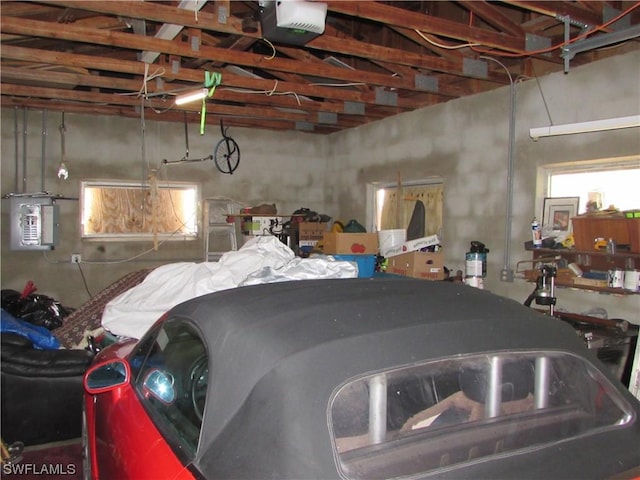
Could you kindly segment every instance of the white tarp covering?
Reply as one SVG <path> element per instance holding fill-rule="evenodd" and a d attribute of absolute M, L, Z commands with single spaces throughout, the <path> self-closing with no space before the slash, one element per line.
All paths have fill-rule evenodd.
<path fill-rule="evenodd" d="M 290 280 L 299 280 L 319 278 L 353 278 L 358 276 L 357 266 L 351 262 L 333 260 L 331 256 L 306 259 L 296 257 L 293 251 L 273 236 L 258 236 L 250 240 L 238 250 L 225 253 L 218 262 L 195 263 L 191 262 L 173 263 L 156 268 L 139 284 L 110 301 L 105 308 L 102 319 L 102 326 L 115 335 L 134 338 L 140 338 L 153 324 L 163 314 L 174 306 L 189 299 L 209 293 L 239 286 Z"/>

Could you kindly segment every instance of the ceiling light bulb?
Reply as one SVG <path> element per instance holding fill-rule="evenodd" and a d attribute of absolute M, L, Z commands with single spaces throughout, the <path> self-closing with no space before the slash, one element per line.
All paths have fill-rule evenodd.
<path fill-rule="evenodd" d="M 62 162 L 59 167 L 57 175 L 59 179 L 63 179 L 64 180 L 68 179 L 69 173 L 69 172 L 64 162 Z"/>
<path fill-rule="evenodd" d="M 175 100 L 175 105 L 180 105 L 191 102 L 199 100 L 205 98 L 208 94 L 208 88 L 202 88 L 197 90 L 188 92 L 177 96 Z"/>

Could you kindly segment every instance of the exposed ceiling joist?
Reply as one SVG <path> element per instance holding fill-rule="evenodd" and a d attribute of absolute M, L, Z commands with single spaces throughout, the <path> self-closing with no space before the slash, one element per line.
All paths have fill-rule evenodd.
<path fill-rule="evenodd" d="M 264 39 L 260 26 L 261 8 L 258 1 L 201 0 L 157 1 L 85 0 L 3 1 L 0 13 L 0 51 L 1 105 L 129 117 L 139 116 L 141 105 L 148 111 L 146 118 L 183 123 L 185 111 L 189 121 L 199 122 L 199 104 L 173 106 L 173 96 L 186 89 L 202 87 L 209 73 L 220 72 L 223 80 L 207 103 L 207 116 L 213 120 L 224 118 L 225 124 L 270 129 L 301 129 L 323 134 L 342 130 L 393 115 L 507 85 L 510 77 L 531 75 L 533 59 L 539 72 L 560 71 L 563 67 L 562 46 L 568 27 L 570 43 L 592 36 L 583 25 L 600 34 L 614 30 L 609 19 L 614 15 L 617 26 L 636 27 L 640 22 L 640 2 L 514 1 L 329 1 L 324 33 L 300 46 Z M 626 50 L 639 48 L 636 37 L 605 48 L 596 47 L 572 57 L 572 67 Z M 500 63 L 484 60 L 489 55 Z"/>
<path fill-rule="evenodd" d="M 157 38 L 168 40 L 172 40 L 177 37 L 184 27 L 185 26 L 173 23 L 164 23 L 157 31 L 154 36 Z M 207 0 L 181 0 L 177 8 L 197 12 L 206 4 Z M 146 63 L 153 63 L 161 53 L 159 52 L 155 52 L 145 51 L 140 54 L 140 60 Z"/>

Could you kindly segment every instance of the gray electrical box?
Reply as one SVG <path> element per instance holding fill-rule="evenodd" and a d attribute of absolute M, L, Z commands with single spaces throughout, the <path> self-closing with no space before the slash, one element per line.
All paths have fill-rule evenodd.
<path fill-rule="evenodd" d="M 11 222 L 10 249 L 15 250 L 52 250 L 58 242 L 58 228 L 59 208 L 51 197 L 32 197 L 24 196 L 11 197 Z"/>

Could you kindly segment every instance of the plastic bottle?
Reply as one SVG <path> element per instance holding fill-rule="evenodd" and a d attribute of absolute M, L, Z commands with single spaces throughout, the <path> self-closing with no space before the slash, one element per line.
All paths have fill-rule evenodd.
<path fill-rule="evenodd" d="M 615 241 L 611 238 L 609 238 L 608 242 L 607 240 L 606 251 L 608 253 L 615 254 L 616 252 L 616 245 Z"/>
<path fill-rule="evenodd" d="M 531 229 L 532 233 L 533 245 L 535 247 L 541 247 L 542 245 L 542 233 L 540 225 L 536 217 L 534 217 L 531 223 Z"/>

